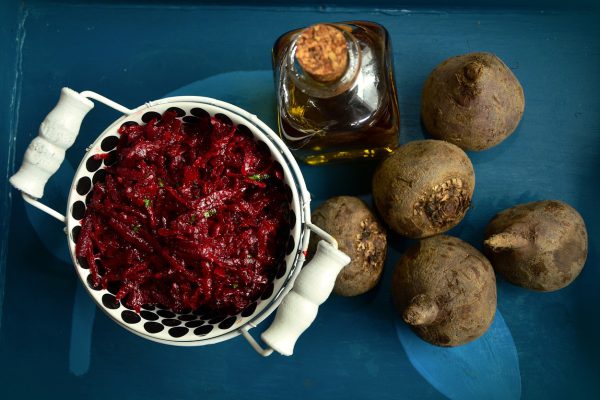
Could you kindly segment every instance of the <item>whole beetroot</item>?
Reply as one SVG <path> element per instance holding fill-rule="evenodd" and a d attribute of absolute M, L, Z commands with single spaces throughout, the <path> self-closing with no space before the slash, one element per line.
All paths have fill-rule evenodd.
<path fill-rule="evenodd" d="M 365 293 L 375 287 L 381 277 L 387 250 L 387 239 L 385 229 L 377 218 L 362 200 L 356 197 L 348 196 L 337 196 L 329 199 L 313 211 L 311 218 L 312 222 L 329 233 L 338 241 L 339 249 L 345 253 L 351 258 L 351 262 L 339 273 L 333 289 L 334 293 L 344 296 L 355 296 Z M 313 254 L 316 249 L 317 239 L 315 234 L 311 239 L 309 252 Z"/>
<path fill-rule="evenodd" d="M 480 52 L 456 56 L 445 61 L 436 67 L 426 80 L 422 94 L 421 113 L 423 124 L 433 138 L 449 141 L 466 150 L 484 150 L 497 145 L 513 133 L 521 119 L 525 105 L 523 90 L 519 82 L 510 69 L 495 54 Z"/>
<path fill-rule="evenodd" d="M 398 263 L 394 272 L 392 284 L 393 299 L 397 310 L 420 338 L 432 344 L 447 347 L 456 346 L 467 343 L 481 336 L 489 327 L 494 317 L 497 303 L 496 282 L 494 272 L 488 260 L 477 250 L 464 241 L 454 237 L 440 235 L 421 240 L 418 244 L 408 249 Z"/>
<path fill-rule="evenodd" d="M 379 165 L 373 177 L 373 196 L 375 204 L 384 221 L 397 233 L 412 238 L 422 238 L 445 232 L 458 224 L 463 218 L 470 205 L 475 183 L 475 177 L 472 164 L 467 155 L 458 147 L 450 143 L 438 140 L 422 140 L 410 142 L 398 148 Z"/>
<path fill-rule="evenodd" d="M 503 211 L 496 215 L 487 226 L 484 244 L 484 248 L 495 270 L 509 281 L 519 286 L 540 291 L 555 291 L 568 285 L 580 274 L 587 258 L 588 238 L 585 224 L 580 214 L 573 208 L 564 202 L 552 200 L 521 204 Z"/>

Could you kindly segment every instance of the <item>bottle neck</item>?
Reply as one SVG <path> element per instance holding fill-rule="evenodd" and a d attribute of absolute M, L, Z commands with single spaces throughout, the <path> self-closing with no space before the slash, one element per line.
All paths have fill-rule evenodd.
<path fill-rule="evenodd" d="M 296 59 L 296 48 L 299 35 L 295 37 L 290 46 L 290 50 L 287 54 L 285 61 L 284 69 L 297 87 L 309 96 L 321 98 L 327 98 L 336 96 L 348 90 L 353 86 L 361 66 L 361 51 L 358 43 L 351 33 L 344 30 L 342 30 L 347 45 L 348 53 L 348 63 L 345 71 L 339 79 L 331 82 L 320 82 L 314 79 L 304 71 Z"/>

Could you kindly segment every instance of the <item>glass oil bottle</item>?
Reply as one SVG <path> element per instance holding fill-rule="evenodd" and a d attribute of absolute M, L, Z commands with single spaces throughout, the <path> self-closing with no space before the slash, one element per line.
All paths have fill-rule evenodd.
<path fill-rule="evenodd" d="M 372 22 L 352 21 L 342 23 L 314 25 L 305 29 L 291 31 L 281 36 L 276 42 L 273 49 L 273 58 L 277 95 L 279 132 L 283 140 L 298 158 L 311 165 L 317 165 L 342 160 L 365 158 L 377 158 L 389 153 L 397 147 L 400 120 L 393 69 L 393 61 L 389 34 L 383 26 Z"/>

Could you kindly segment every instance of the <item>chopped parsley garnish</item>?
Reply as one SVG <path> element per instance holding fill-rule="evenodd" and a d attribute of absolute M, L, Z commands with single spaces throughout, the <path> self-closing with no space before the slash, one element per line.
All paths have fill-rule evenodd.
<path fill-rule="evenodd" d="M 249 178 L 250 179 L 257 181 L 260 181 L 268 179 L 270 177 L 269 174 L 252 174 L 254 175 L 250 175 Z"/>
<path fill-rule="evenodd" d="M 211 217 L 217 214 L 217 210 L 213 208 L 214 209 L 207 210 L 209 211 L 204 212 L 204 217 L 207 218 Z"/>

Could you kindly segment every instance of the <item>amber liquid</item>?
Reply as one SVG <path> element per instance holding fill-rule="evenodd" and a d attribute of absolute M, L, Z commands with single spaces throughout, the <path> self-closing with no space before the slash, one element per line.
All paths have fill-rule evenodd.
<path fill-rule="evenodd" d="M 278 94 L 278 114 L 279 132 L 283 140 L 294 153 L 296 157 L 312 165 L 323 164 L 340 160 L 363 158 L 377 158 L 389 153 L 397 147 L 400 121 L 393 71 L 391 47 L 387 31 L 378 24 L 359 21 L 354 21 L 338 25 L 351 34 L 360 49 L 360 64 L 355 79 L 339 94 L 329 97 L 315 96 L 300 88 L 292 79 L 288 79 L 285 60 L 300 30 L 286 33 L 276 41 L 273 51 L 273 58 Z"/>

